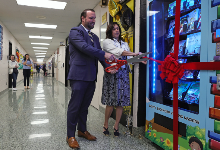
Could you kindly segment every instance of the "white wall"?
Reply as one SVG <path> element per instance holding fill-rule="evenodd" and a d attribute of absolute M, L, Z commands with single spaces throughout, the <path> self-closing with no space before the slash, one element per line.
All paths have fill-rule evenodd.
<path fill-rule="evenodd" d="M 101 64 L 102 63 L 99 63 L 98 70 L 97 80 L 95 93 L 94 94 L 93 99 L 91 103 L 91 105 L 98 109 L 99 109 L 99 106 L 101 106 L 105 108 L 105 105 L 102 105 L 101 102 L 102 88 L 103 80 L 104 70 Z M 96 21 L 94 29 L 92 29 L 93 34 L 94 32 L 100 39 L 100 28 L 102 24 L 102 17 L 107 11 L 107 22 L 109 22 L 109 14 L 107 5 L 106 7 L 101 7 L 101 2 L 94 8 L 96 15 Z"/>
<path fill-rule="evenodd" d="M 64 84 L 65 84 L 65 46 L 61 46 L 59 47 L 58 62 L 57 66 L 58 74 L 58 81 L 59 81 Z M 63 65 L 64 63 L 64 67 Z"/>
<path fill-rule="evenodd" d="M 0 92 L 8 88 L 8 64 L 9 46 L 9 40 L 12 44 L 12 54 L 16 55 L 16 48 L 17 48 L 23 53 L 21 54 L 26 54 L 26 52 L 21 46 L 11 33 L 9 31 L 5 25 L 0 21 L 1 26 L 3 26 L 3 57 L 1 61 L 0 59 L 0 86 Z M 17 77 L 17 82 L 21 81 L 23 78 L 23 70 L 19 70 L 18 79 Z"/>
<path fill-rule="evenodd" d="M 58 67 L 54 68 L 54 75 L 55 73 L 54 78 L 58 81 L 59 81 L 64 84 L 65 84 L 65 46 L 60 46 L 59 49 L 59 54 L 57 54 L 57 50 L 56 49 L 55 54 L 52 55 L 46 62 L 48 73 L 52 74 L 52 67 L 50 70 L 48 67 L 48 62 L 51 62 L 52 58 L 56 57 L 54 58 L 57 58 L 55 60 L 55 64 L 56 62 L 57 66 Z M 63 66 L 64 63 L 64 68 Z"/>
<path fill-rule="evenodd" d="M 49 71 L 46 71 L 52 75 L 52 65 L 50 70 L 49 68 L 48 65 L 49 62 L 52 62 L 52 58 L 54 57 L 54 53 L 46 62 L 46 67 L 48 68 L 45 68 Z"/>

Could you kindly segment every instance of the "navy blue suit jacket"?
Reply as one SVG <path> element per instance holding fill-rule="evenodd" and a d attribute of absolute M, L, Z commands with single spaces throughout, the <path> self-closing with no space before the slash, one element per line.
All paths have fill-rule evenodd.
<path fill-rule="evenodd" d="M 70 61 L 69 60 L 70 67 L 68 76 L 68 80 L 72 80 L 91 81 L 96 81 L 98 69 L 98 59 L 104 68 L 110 66 L 104 62 L 105 58 L 104 57 L 105 53 L 101 48 L 97 35 L 93 34 L 94 47 L 93 48 L 92 43 L 89 36 L 87 32 L 81 24 L 79 27 L 73 27 L 70 32 L 69 37 L 69 41 Z"/>

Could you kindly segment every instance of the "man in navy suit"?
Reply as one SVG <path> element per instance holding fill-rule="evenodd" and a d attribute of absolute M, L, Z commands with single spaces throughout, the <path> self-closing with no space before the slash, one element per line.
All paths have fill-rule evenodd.
<path fill-rule="evenodd" d="M 81 14 L 81 26 L 72 28 L 69 35 L 69 44 L 70 58 L 69 65 L 70 63 L 70 68 L 68 76 L 68 80 L 70 80 L 72 91 L 71 98 L 69 102 L 67 114 L 67 140 L 69 147 L 74 148 L 79 148 L 79 145 L 75 138 L 76 125 L 77 125 L 78 135 L 79 137 L 83 137 L 91 141 L 95 141 L 96 137 L 92 135 L 87 131 L 86 126 L 87 116 L 88 112 L 88 108 L 91 102 L 95 89 L 95 83 L 97 79 L 98 63 L 98 59 L 105 69 L 109 65 L 105 63 L 104 59 L 113 60 L 115 59 L 114 55 L 102 51 L 100 46 L 99 39 L 96 35 L 89 31 L 94 28 L 95 20 L 96 17 L 94 9 L 85 9 Z M 112 74 L 116 72 L 115 70 L 112 70 Z"/>

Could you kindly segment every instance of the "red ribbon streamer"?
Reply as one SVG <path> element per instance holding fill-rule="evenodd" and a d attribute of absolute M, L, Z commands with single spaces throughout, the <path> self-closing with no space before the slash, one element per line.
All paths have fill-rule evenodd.
<path fill-rule="evenodd" d="M 178 83 L 173 83 L 173 148 L 174 150 L 178 150 Z M 179 2 L 182 0 L 176 0 L 176 8 L 175 25 L 175 35 L 174 44 L 175 42 L 174 47 L 174 57 L 176 61 L 178 59 L 179 45 L 179 36 L 180 20 L 180 7 L 181 3 Z"/>

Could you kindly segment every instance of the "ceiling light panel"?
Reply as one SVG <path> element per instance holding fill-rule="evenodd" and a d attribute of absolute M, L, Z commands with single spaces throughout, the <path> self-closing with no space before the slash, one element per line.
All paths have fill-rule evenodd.
<path fill-rule="evenodd" d="M 47 53 L 35 53 L 35 55 L 45 55 Z"/>
<path fill-rule="evenodd" d="M 22 5 L 36 7 L 48 8 L 55 9 L 65 9 L 67 3 L 65 2 L 54 1 L 48 0 L 17 0 L 17 4 L 20 5 Z"/>
<path fill-rule="evenodd" d="M 46 52 L 48 51 L 38 50 L 33 50 L 36 52 Z"/>
<path fill-rule="evenodd" d="M 30 44 L 37 45 L 51 45 L 48 43 L 32 43 Z"/>
<path fill-rule="evenodd" d="M 29 35 L 29 38 L 44 39 L 52 39 L 54 37 L 41 36 L 37 36 Z"/>
<path fill-rule="evenodd" d="M 37 62 L 43 62 L 43 59 L 37 59 Z"/>
<path fill-rule="evenodd" d="M 43 28 L 56 29 L 57 27 L 57 25 L 53 25 L 41 24 L 28 23 L 24 23 L 25 25 L 25 27 L 32 27 L 39 28 Z"/>
<path fill-rule="evenodd" d="M 39 56 L 35 56 L 38 57 L 45 57 L 45 55 L 37 55 Z"/>
<path fill-rule="evenodd" d="M 32 47 L 35 49 L 49 49 L 46 47 Z"/>

